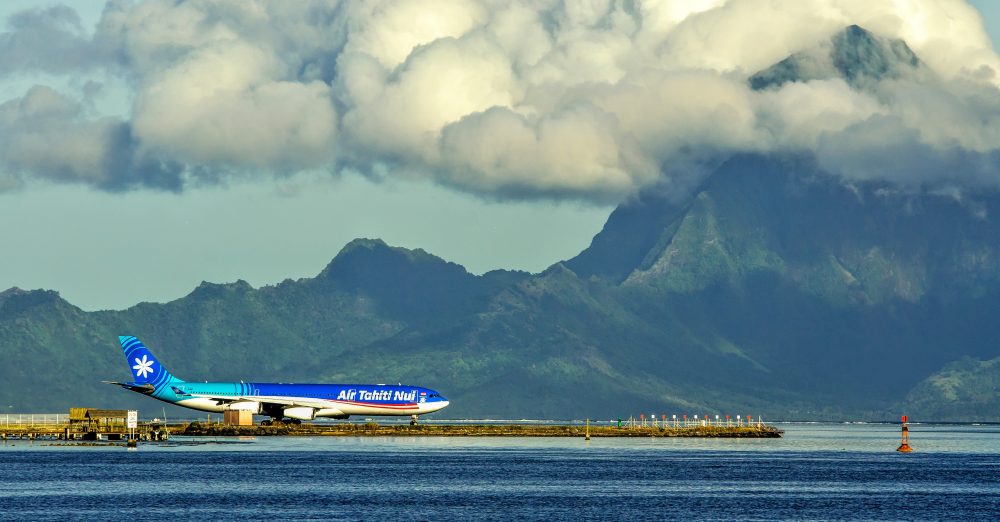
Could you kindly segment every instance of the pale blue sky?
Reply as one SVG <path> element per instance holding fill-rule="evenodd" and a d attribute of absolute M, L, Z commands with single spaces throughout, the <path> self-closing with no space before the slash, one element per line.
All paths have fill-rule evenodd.
<path fill-rule="evenodd" d="M 569 202 L 493 202 L 425 182 L 398 180 L 374 183 L 358 175 L 331 176 L 313 174 L 280 181 L 234 181 L 225 186 L 192 189 L 179 194 L 142 190 L 125 193 L 107 193 L 80 186 L 31 181 L 21 190 L 0 192 L 0 245 L 0 289 L 11 287 L 56 289 L 70 302 L 85 309 L 124 308 L 142 301 L 168 301 L 188 294 L 200 281 L 227 282 L 242 278 L 257 286 L 316 275 L 350 239 L 376 236 L 394 245 L 424 249 L 478 273 L 499 268 L 539 271 L 582 250 L 600 228 L 613 207 Z M 0 102 L 20 96 L 35 82 L 77 88 L 86 78 L 61 79 L 36 76 L 0 79 Z M 1000 40 L 1000 1 L 975 0 L 995 43 Z M 92 27 L 99 17 L 103 2 L 69 2 L 82 16 L 85 27 Z M 113 83 L 100 102 L 102 112 L 114 112 L 116 107 L 127 107 Z M 0 6 L 0 20 L 22 8 L 39 5 L 30 0 L 8 0 Z"/>
<path fill-rule="evenodd" d="M 229 282 L 243 278 L 256 286 L 316 275 L 349 240 L 359 237 L 381 238 L 393 245 L 423 249 L 479 273 L 500 267 L 536 271 L 579 252 L 602 225 L 610 209 L 551 203 L 491 203 L 425 183 L 389 182 L 376 185 L 357 175 L 337 180 L 279 183 L 258 182 L 192 190 L 179 194 L 153 192 L 112 194 L 71 186 L 34 186 L 20 192 L 0 193 L 0 241 L 6 248 L 0 263 L 1 287 L 58 289 L 67 300 L 86 309 L 126 307 L 141 301 L 163 301 L 184 296 L 202 281 Z"/>
<path fill-rule="evenodd" d="M 993 42 L 995 47 L 1000 39 L 1000 0 L 971 0 L 970 3 L 976 7 L 982 15 L 984 20 L 984 24 Z"/>

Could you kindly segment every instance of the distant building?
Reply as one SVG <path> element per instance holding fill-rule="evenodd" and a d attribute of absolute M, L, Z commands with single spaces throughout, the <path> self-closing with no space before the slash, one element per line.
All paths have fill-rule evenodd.
<path fill-rule="evenodd" d="M 119 410 L 88 408 L 70 408 L 70 423 L 71 427 L 82 428 L 88 432 L 124 432 L 126 428 L 128 411 L 126 410 Z"/>

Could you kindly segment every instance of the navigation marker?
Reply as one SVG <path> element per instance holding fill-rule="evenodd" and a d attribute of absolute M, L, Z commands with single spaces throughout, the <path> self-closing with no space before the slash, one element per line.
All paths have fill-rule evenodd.
<path fill-rule="evenodd" d="M 901 418 L 902 423 L 901 434 L 901 445 L 897 449 L 898 452 L 908 453 L 913 451 L 908 442 L 909 438 L 908 433 L 908 418 L 905 414 Z"/>

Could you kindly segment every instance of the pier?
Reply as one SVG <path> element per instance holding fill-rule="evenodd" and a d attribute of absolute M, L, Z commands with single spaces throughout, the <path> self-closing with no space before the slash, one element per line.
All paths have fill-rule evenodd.
<path fill-rule="evenodd" d="M 440 437 L 578 437 L 587 439 L 615 437 L 621 438 L 638 437 L 666 438 L 675 437 L 710 438 L 776 438 L 782 436 L 783 431 L 764 423 L 759 417 L 739 416 L 735 418 L 715 416 L 641 416 L 601 422 L 586 421 L 536 423 L 511 421 L 497 422 L 430 421 L 413 424 L 389 421 L 380 423 L 367 419 L 363 422 L 321 422 L 297 424 L 241 425 L 229 417 L 218 423 L 200 421 L 166 424 L 157 420 L 137 423 L 134 439 L 150 441 L 167 440 L 171 434 L 193 436 L 290 436 L 409 437 L 433 436 Z M 126 421 L 128 411 L 87 408 L 72 408 L 69 414 L 0 414 L 0 440 L 126 441 L 130 439 Z"/>
<path fill-rule="evenodd" d="M 0 414 L 0 440 L 41 440 L 124 441 L 130 438 L 127 422 L 128 411 L 90 408 L 71 408 L 69 414 Z M 165 424 L 160 422 L 137 423 L 134 433 L 135 438 L 141 440 L 168 440 L 170 431 Z"/>
<path fill-rule="evenodd" d="M 688 426 L 684 427 L 658 426 L 600 426 L 579 424 L 567 425 L 511 424 L 382 424 L 368 422 L 364 423 L 312 424 L 269 426 L 238 426 L 219 424 L 192 423 L 181 428 L 180 434 L 196 436 L 313 436 L 398 437 L 423 436 L 456 437 L 584 437 L 596 438 L 609 437 L 647 437 L 752 438 L 780 438 L 783 432 L 771 426 L 764 425 L 742 426 Z"/>

